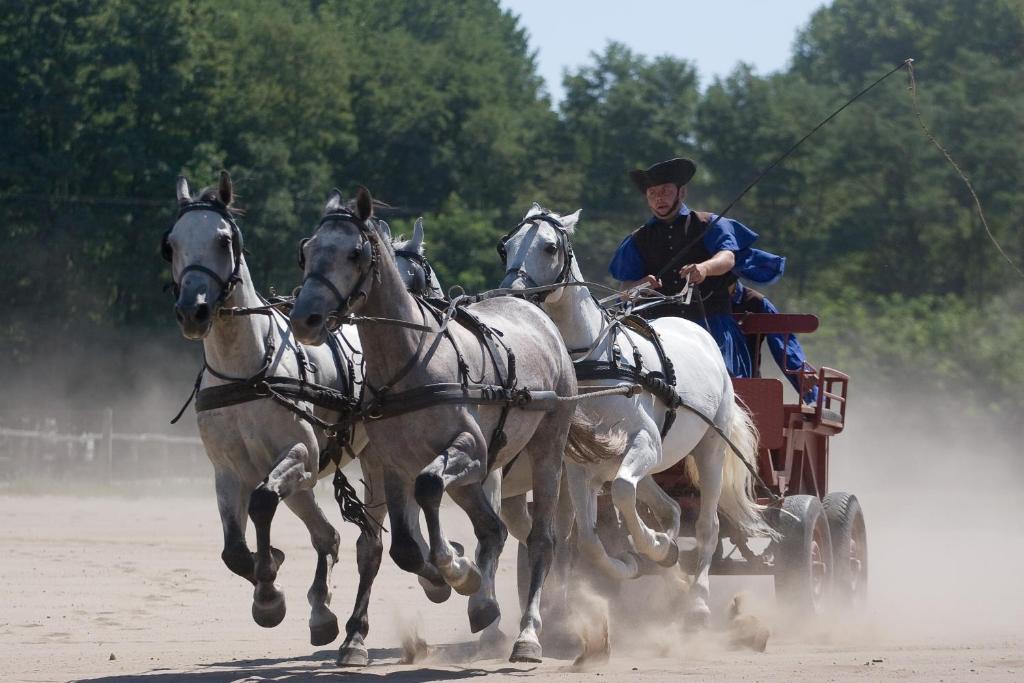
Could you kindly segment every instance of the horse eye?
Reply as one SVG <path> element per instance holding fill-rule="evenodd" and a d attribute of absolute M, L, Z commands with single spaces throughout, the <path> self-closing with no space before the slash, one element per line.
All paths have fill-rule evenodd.
<path fill-rule="evenodd" d="M 358 261 L 361 255 L 361 249 L 355 247 L 350 254 L 349 259 L 351 261 Z"/>
<path fill-rule="evenodd" d="M 552 243 L 545 246 L 545 251 L 550 254 L 556 254 L 558 251 L 558 245 Z"/>

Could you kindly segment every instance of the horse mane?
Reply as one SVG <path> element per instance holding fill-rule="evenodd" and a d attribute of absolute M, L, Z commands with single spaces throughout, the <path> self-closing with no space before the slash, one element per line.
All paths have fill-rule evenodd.
<path fill-rule="evenodd" d="M 215 204 L 221 207 L 232 216 L 237 217 L 244 217 L 245 211 L 233 206 L 234 200 L 239 197 L 236 193 L 232 199 L 232 205 L 225 205 L 220 198 L 217 186 L 206 186 L 196 194 L 192 195 L 191 201 L 196 202 L 202 202 Z"/>
<path fill-rule="evenodd" d="M 404 234 L 400 234 L 398 237 L 391 240 L 392 246 L 396 251 L 401 250 L 408 250 L 407 248 L 412 238 L 407 238 Z M 420 246 L 418 253 L 422 256 L 426 256 L 427 247 L 424 241 Z"/>
<path fill-rule="evenodd" d="M 385 209 L 385 210 L 393 208 L 390 204 L 386 203 L 375 198 L 372 201 L 372 206 L 375 211 L 379 209 Z M 345 202 L 345 209 L 354 214 L 357 213 L 356 199 L 354 198 Z"/>

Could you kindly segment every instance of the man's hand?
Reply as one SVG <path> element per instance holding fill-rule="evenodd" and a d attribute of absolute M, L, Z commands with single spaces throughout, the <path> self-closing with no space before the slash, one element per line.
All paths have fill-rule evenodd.
<path fill-rule="evenodd" d="M 632 289 L 638 287 L 644 287 L 652 289 L 660 289 L 664 284 L 654 275 L 647 275 L 637 280 L 623 282 L 623 289 Z"/>
<path fill-rule="evenodd" d="M 678 272 L 680 276 L 685 279 L 688 275 L 691 284 L 699 284 L 705 280 L 708 276 L 708 266 L 704 263 L 698 263 L 696 264 L 689 264 L 682 267 Z"/>

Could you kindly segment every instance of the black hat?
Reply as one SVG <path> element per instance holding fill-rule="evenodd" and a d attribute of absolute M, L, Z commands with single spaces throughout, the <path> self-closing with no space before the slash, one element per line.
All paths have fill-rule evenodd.
<path fill-rule="evenodd" d="M 669 160 L 657 163 L 651 166 L 646 170 L 636 169 L 629 172 L 629 176 L 638 189 L 645 193 L 648 188 L 667 183 L 673 183 L 680 186 L 688 183 L 696 171 L 696 166 L 693 161 L 685 158 L 674 158 Z"/>

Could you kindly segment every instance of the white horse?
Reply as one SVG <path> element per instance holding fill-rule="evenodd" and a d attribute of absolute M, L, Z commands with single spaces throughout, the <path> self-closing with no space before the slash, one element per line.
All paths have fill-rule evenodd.
<path fill-rule="evenodd" d="M 197 422 L 202 441 L 214 468 L 217 499 L 224 532 L 223 560 L 229 569 L 255 584 L 252 614 L 259 626 L 272 627 L 281 622 L 286 612 L 284 596 L 273 583 L 285 555 L 270 545 L 270 527 L 279 500 L 283 501 L 307 526 L 318 557 L 315 578 L 307 596 L 312 609 L 309 625 L 312 645 L 326 645 L 339 635 L 338 620 L 328 607 L 331 599 L 330 577 L 338 555 L 339 536 L 317 505 L 313 493 L 327 436 L 297 414 L 274 400 L 249 396 L 245 401 L 197 411 Z M 176 298 L 175 313 L 184 337 L 203 342 L 204 356 L 203 390 L 256 381 L 261 377 L 307 378 L 310 382 L 349 392 L 363 378 L 359 362 L 352 363 L 353 376 L 348 376 L 349 363 L 337 361 L 343 352 L 337 347 L 302 348 L 293 338 L 285 317 L 275 311 L 252 315 L 222 315 L 222 308 L 256 308 L 265 304 L 254 288 L 242 251 L 242 236 L 231 209 L 233 191 L 229 176 L 222 172 L 219 187 L 205 189 L 193 198 L 185 178 L 178 179 L 179 218 L 165 235 L 161 249 L 171 265 Z M 382 547 L 378 528 L 369 527 L 358 537 L 357 550 L 360 583 L 341 658 L 349 663 L 365 663 L 369 590 L 380 563 Z M 245 542 L 246 512 L 256 527 L 257 549 L 254 555 Z M 330 423 L 338 414 L 304 403 L 297 406 Z M 358 352 L 359 338 L 351 328 L 342 331 L 344 345 Z M 355 430 L 352 446 L 356 453 L 367 443 L 363 428 Z M 367 482 L 377 485 L 379 479 L 364 475 Z M 346 454 L 340 465 L 351 461 Z"/>
<path fill-rule="evenodd" d="M 598 490 L 610 481 L 612 498 L 638 552 L 663 565 L 675 565 L 680 518 L 680 506 L 659 488 L 649 475 L 668 469 L 689 454 L 687 469 L 700 490 L 700 512 L 696 527 L 698 564 L 690 594 L 689 620 L 699 626 L 708 619 L 709 569 L 719 538 L 718 509 L 727 515 L 743 535 L 761 535 L 768 530 L 754 498 L 750 474 L 734 454 L 727 453 L 722 438 L 693 412 L 681 409 L 663 441 L 661 433 L 668 407 L 647 390 L 637 397 L 606 397 L 586 404 L 585 410 L 599 422 L 599 430 L 625 430 L 629 443 L 617 459 L 583 464 L 566 459 L 567 478 L 578 521 L 580 550 L 585 558 L 618 579 L 635 577 L 641 568 L 633 556 L 610 557 L 596 532 Z M 717 344 L 705 329 L 682 318 L 661 318 L 652 323 L 676 372 L 676 390 L 686 405 L 712 419 L 751 463 L 759 440 L 747 411 L 735 400 L 732 384 Z M 565 216 L 548 213 L 535 203 L 521 224 L 502 241 L 507 272 L 501 287 L 520 288 L 584 281 L 569 242 L 581 212 Z M 616 337 L 605 334 L 611 321 L 584 285 L 555 288 L 543 295 L 541 304 L 563 336 L 577 363 L 583 360 L 612 361 L 618 346 L 624 363 L 633 364 L 635 348 L 647 370 L 663 371 L 655 346 L 645 337 L 623 326 Z M 666 530 L 662 533 L 646 526 L 635 508 L 638 497 L 648 504 Z M 618 380 L 585 380 L 586 384 L 622 382 Z"/>

